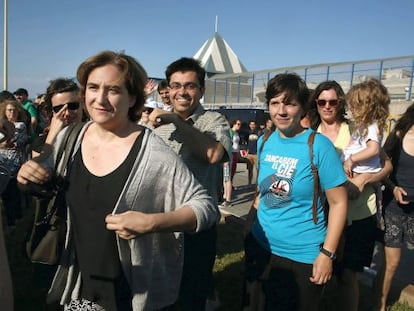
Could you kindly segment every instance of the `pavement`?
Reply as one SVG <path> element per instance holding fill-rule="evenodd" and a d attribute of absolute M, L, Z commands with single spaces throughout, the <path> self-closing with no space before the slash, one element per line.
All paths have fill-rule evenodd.
<path fill-rule="evenodd" d="M 236 222 L 242 225 L 244 222 L 253 200 L 255 186 L 248 186 L 247 168 L 245 163 L 238 163 L 236 173 L 233 180 L 232 206 L 230 207 L 221 209 L 222 217 L 228 222 Z M 403 250 L 400 264 L 395 274 L 388 299 L 389 303 L 392 304 L 400 299 L 404 299 L 410 306 L 414 308 L 414 292 L 413 288 L 414 280 L 414 270 L 413 266 L 414 258 L 414 246 L 405 246 Z M 360 282 L 364 288 L 364 294 L 361 293 L 361 296 L 367 296 L 373 298 L 376 282 L 376 277 L 383 266 L 384 258 L 382 244 L 377 243 L 374 253 L 371 267 L 367 268 L 360 277 Z M 369 306 L 370 301 L 364 303 Z M 256 176 L 254 176 L 253 181 L 256 181 Z"/>

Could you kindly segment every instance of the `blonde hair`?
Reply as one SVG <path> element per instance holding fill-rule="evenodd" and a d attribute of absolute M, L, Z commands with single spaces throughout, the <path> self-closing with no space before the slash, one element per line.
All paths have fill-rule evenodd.
<path fill-rule="evenodd" d="M 352 108 L 352 112 L 355 125 L 355 129 L 359 129 L 361 132 L 361 136 L 367 135 L 369 125 L 377 121 L 380 136 L 382 134 L 386 126 L 386 121 L 389 115 L 389 110 L 390 98 L 386 88 L 378 79 L 370 79 L 366 81 L 355 85 L 347 92 L 346 99 L 350 108 Z"/>

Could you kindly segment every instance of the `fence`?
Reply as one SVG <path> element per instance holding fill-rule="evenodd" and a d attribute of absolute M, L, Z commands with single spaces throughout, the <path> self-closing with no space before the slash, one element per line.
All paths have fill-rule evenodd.
<path fill-rule="evenodd" d="M 246 107 L 263 108 L 265 105 L 265 89 L 268 82 L 272 77 L 279 73 L 294 72 L 300 75 L 307 83 L 309 88 L 313 88 L 322 81 L 331 80 L 336 80 L 343 88 L 345 92 L 354 84 L 361 82 L 369 78 L 377 78 L 387 87 L 392 101 L 405 100 L 411 101 L 413 98 L 413 87 L 414 55 L 402 57 L 352 62 L 329 63 L 306 66 L 287 67 L 267 70 L 247 72 L 239 74 L 217 74 L 206 80 L 206 90 L 204 98 L 204 106 L 208 108 L 229 107 L 233 108 Z"/>

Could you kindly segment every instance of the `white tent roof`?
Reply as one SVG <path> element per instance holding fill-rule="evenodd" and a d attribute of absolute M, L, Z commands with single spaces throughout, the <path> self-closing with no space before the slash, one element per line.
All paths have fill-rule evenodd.
<path fill-rule="evenodd" d="M 247 72 L 247 70 L 241 62 L 238 57 L 224 39 L 220 36 L 218 32 L 215 32 L 214 36 L 207 40 L 203 45 L 193 57 L 201 62 L 201 64 L 204 68 L 208 74 L 227 73 L 238 73 Z"/>

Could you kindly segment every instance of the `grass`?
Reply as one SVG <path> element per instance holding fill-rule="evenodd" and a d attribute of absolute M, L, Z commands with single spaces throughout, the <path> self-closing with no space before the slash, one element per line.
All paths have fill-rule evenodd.
<path fill-rule="evenodd" d="M 6 235 L 6 244 L 11 267 L 14 288 L 15 304 L 15 311 L 34 311 L 57 310 L 52 308 L 47 309 L 44 302 L 47 290 L 48 281 L 51 275 L 51 271 L 49 271 L 47 266 L 31 264 L 27 259 L 24 253 L 24 242 L 28 231 L 31 225 L 31 212 L 26 210 L 23 221 L 19 223 L 17 229 L 12 233 Z M 237 311 L 241 310 L 242 289 L 243 279 L 243 257 L 244 259 L 242 227 L 239 223 L 233 222 L 223 222 L 218 225 L 218 236 L 217 255 L 214 270 L 216 289 L 220 303 L 219 311 Z M 390 307 L 389 311 L 414 311 L 414 309 L 406 305 L 396 303 Z"/>

